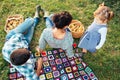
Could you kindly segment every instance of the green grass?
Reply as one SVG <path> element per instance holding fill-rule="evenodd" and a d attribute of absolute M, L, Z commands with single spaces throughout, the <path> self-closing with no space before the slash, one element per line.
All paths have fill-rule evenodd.
<path fill-rule="evenodd" d="M 103 0 L 0 0 L 0 50 L 1 52 L 4 42 L 6 33 L 4 31 L 5 22 L 8 16 L 14 14 L 22 14 L 25 18 L 30 16 L 32 17 L 34 13 L 36 4 L 39 4 L 44 8 L 52 13 L 59 12 L 64 10 L 68 11 L 72 14 L 73 18 L 79 20 L 84 24 L 85 28 L 86 28 L 90 25 L 93 20 L 93 13 L 96 9 L 98 7 L 99 3 L 103 2 Z M 120 32 L 120 27 L 119 29 L 120 23 L 120 11 L 119 4 L 120 6 L 120 1 L 116 0 L 104 0 L 104 1 L 106 5 L 111 7 L 115 14 L 114 18 L 109 22 L 108 26 L 109 26 L 108 30 L 107 39 L 103 47 L 94 54 L 86 54 L 84 59 L 87 64 L 91 67 L 98 78 L 100 80 L 120 80 L 120 69 L 119 71 L 120 65 L 120 57 L 119 59 L 120 53 L 120 36 L 119 38 Z M 35 52 L 35 48 L 38 44 L 38 40 L 42 31 L 45 27 L 45 24 L 42 18 L 39 24 L 36 28 L 35 32 L 34 37 L 31 44 L 32 51 Z M 2 54 L 0 51 L 0 80 L 7 80 L 8 67 L 8 63 L 2 59 Z"/>

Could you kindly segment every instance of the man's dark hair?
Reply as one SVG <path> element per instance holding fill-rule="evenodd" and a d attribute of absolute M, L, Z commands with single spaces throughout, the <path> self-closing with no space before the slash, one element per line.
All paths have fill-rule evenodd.
<path fill-rule="evenodd" d="M 25 63 L 30 57 L 30 51 L 24 48 L 19 49 L 15 50 L 14 50 L 10 56 L 10 60 L 13 65 L 21 65 Z"/>
<path fill-rule="evenodd" d="M 53 18 L 51 19 L 53 19 L 53 23 L 54 23 L 56 28 L 61 29 L 62 29 L 66 26 L 70 24 L 72 20 L 72 17 L 70 13 L 66 11 L 62 11 L 64 12 L 54 14 Z"/>

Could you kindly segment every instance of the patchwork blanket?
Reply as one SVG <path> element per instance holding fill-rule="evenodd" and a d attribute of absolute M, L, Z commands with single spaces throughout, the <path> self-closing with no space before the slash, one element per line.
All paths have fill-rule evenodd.
<path fill-rule="evenodd" d="M 68 58 L 65 53 L 64 50 L 60 49 L 52 49 L 54 50 L 49 50 L 41 54 L 41 55 L 43 58 L 43 66 L 40 72 L 41 72 L 41 75 L 39 76 L 40 78 L 40 80 L 98 80 L 92 69 L 84 62 L 82 60 L 79 56 L 71 57 L 73 58 Z M 9 80 L 25 80 L 25 77 L 22 75 L 14 68 L 10 65 L 9 64 L 10 69 L 9 74 Z M 35 58 L 36 58 L 40 56 L 40 55 L 36 53 L 34 54 Z"/>

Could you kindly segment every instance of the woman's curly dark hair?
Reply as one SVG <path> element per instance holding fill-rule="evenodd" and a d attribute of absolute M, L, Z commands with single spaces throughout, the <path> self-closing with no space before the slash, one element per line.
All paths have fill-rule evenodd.
<path fill-rule="evenodd" d="M 61 29 L 62 29 L 66 26 L 70 24 L 72 20 L 72 17 L 70 13 L 66 11 L 62 11 L 64 12 L 54 14 L 53 18 L 51 19 L 53 19 L 53 23 L 54 23 L 56 28 Z"/>

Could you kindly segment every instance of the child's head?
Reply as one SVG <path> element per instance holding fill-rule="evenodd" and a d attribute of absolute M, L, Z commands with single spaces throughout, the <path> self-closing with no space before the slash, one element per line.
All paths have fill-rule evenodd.
<path fill-rule="evenodd" d="M 53 17 L 53 21 L 55 25 L 55 27 L 59 29 L 63 29 L 63 28 L 71 23 L 72 19 L 72 17 L 70 13 L 66 11 L 64 11 L 60 13 L 56 13 Z"/>
<path fill-rule="evenodd" d="M 105 6 L 103 2 L 102 4 L 99 5 L 98 9 L 94 12 L 94 16 L 95 18 L 99 18 L 100 20 L 104 22 L 104 21 L 109 22 L 107 21 L 111 20 L 111 18 L 112 18 L 114 14 L 113 15 L 113 11 L 111 11 L 109 7 Z"/>
<path fill-rule="evenodd" d="M 21 65 L 25 63 L 30 57 L 30 51 L 24 48 L 19 49 L 15 50 L 14 50 L 10 56 L 10 60 L 13 65 Z"/>

